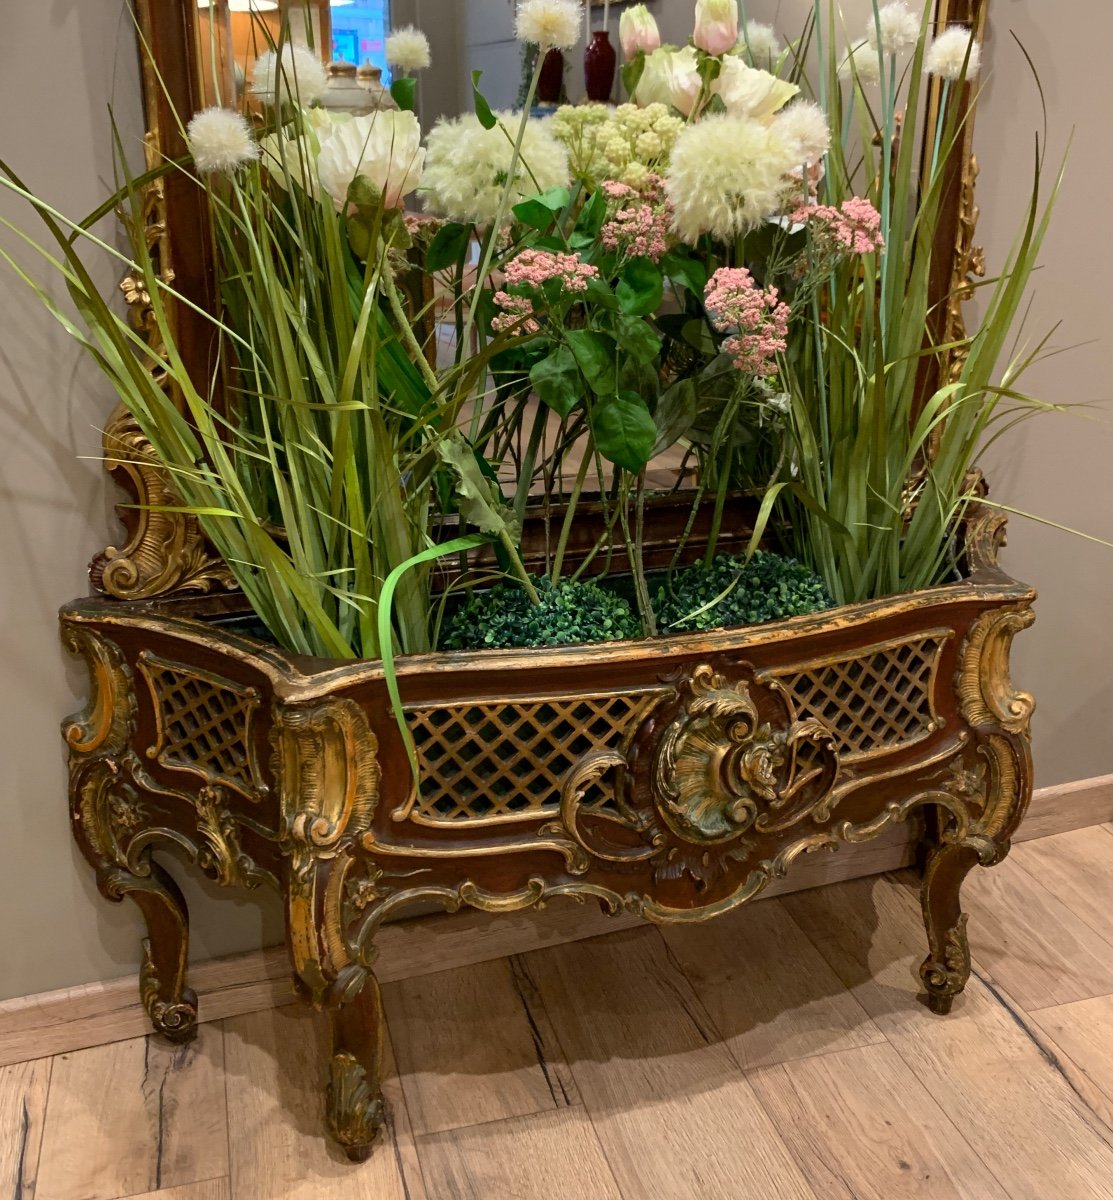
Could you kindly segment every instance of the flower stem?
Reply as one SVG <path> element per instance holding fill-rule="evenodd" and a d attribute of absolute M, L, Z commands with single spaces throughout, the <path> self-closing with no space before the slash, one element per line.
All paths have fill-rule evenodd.
<path fill-rule="evenodd" d="M 465 345 L 470 345 L 470 337 L 474 326 L 484 282 L 490 269 L 500 229 L 507 213 L 521 155 L 521 150 L 544 63 L 546 50 L 540 46 L 536 64 L 527 94 L 509 168 L 507 181 L 500 195 L 498 207 L 479 269 L 465 327 Z"/>
<path fill-rule="evenodd" d="M 592 458 L 593 442 L 591 435 L 589 434 L 580 465 L 568 503 L 555 555 L 551 577 L 554 584 L 559 582 L 577 505 L 584 486 L 588 469 Z"/>
<path fill-rule="evenodd" d="M 510 558 L 512 570 L 522 584 L 532 604 L 538 606 L 541 602 L 540 597 L 524 566 L 518 550 L 505 526 L 500 532 L 499 539 Z"/>
<path fill-rule="evenodd" d="M 395 282 L 388 262 L 384 264 L 381 277 L 398 330 L 423 378 L 434 394 L 440 389 L 440 383 L 416 337 Z"/>

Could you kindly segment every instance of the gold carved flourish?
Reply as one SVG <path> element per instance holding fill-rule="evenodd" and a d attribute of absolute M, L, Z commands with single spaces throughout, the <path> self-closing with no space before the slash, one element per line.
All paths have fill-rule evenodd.
<path fill-rule="evenodd" d="M 947 309 L 947 323 L 944 344 L 964 343 L 967 336 L 964 306 L 974 295 L 974 280 L 986 276 L 986 261 L 983 249 L 974 243 L 980 210 L 976 202 L 976 184 L 980 169 L 976 156 L 970 153 L 965 161 L 961 179 L 959 208 L 954 255 L 954 273 Z M 948 370 L 948 383 L 959 380 L 969 354 L 969 348 L 960 344 L 950 351 Z"/>
<path fill-rule="evenodd" d="M 831 793 L 840 764 L 831 730 L 815 719 L 797 720 L 784 689 L 764 689 L 780 714 L 776 720 L 765 719 L 747 681 L 728 679 L 708 664 L 699 664 L 686 676 L 677 679 L 673 699 L 662 702 L 647 725 L 664 725 L 646 780 L 612 752 L 588 756 L 565 778 L 560 815 L 565 829 L 593 858 L 620 862 L 657 861 L 656 872 L 661 880 L 687 874 L 703 887 L 734 861 L 748 856 L 752 847 L 745 834 L 780 832 L 809 819 L 818 823 L 829 819 Z M 615 791 L 617 815 L 605 819 L 636 835 L 640 844 L 609 847 L 588 828 L 582 808 L 584 795 L 612 767 L 621 771 Z"/>
<path fill-rule="evenodd" d="M 298 869 L 304 869 L 324 854 L 336 848 L 344 836 L 357 836 L 369 829 L 380 795 L 381 769 L 378 759 L 378 741 L 361 706 L 354 701 L 341 697 L 303 706 L 276 705 L 274 730 L 275 768 L 280 786 L 283 838 L 291 847 Z"/>
<path fill-rule="evenodd" d="M 90 674 L 91 690 L 90 702 L 83 712 L 67 719 L 63 725 L 63 735 L 72 754 L 119 753 L 124 748 L 134 727 L 136 705 L 130 670 L 122 652 L 114 643 L 78 625 L 63 623 L 62 640 L 68 651 L 84 658 Z"/>
<path fill-rule="evenodd" d="M 152 954 L 149 939 L 143 941 L 143 960 L 140 970 L 140 998 L 150 1020 L 157 1031 L 171 1040 L 181 1042 L 189 1039 L 193 1034 L 197 1024 L 198 1012 L 196 997 L 188 989 L 184 990 L 180 998 L 172 1001 L 161 999 L 162 986 Z"/>
<path fill-rule="evenodd" d="M 364 1150 L 371 1144 L 377 1131 L 385 1121 L 385 1109 L 382 1094 L 373 1087 L 366 1070 L 351 1052 L 341 1051 L 331 1056 L 326 1102 L 327 1123 L 332 1136 L 345 1150 Z"/>
<path fill-rule="evenodd" d="M 944 944 L 942 962 L 929 957 L 922 965 L 919 973 L 930 995 L 943 997 L 956 995 L 963 991 L 971 972 L 971 960 L 967 929 L 968 914 L 961 913 L 957 922 L 947 933 Z"/>
<path fill-rule="evenodd" d="M 1034 698 L 1030 694 L 1015 689 L 1011 681 L 1009 659 L 1012 642 L 1017 633 L 1031 626 L 1035 619 L 1033 609 L 1024 605 L 991 610 L 982 615 L 974 624 L 962 648 L 956 687 L 962 714 L 972 726 L 994 725 L 1009 733 L 1026 734 L 1035 708 Z"/>
<path fill-rule="evenodd" d="M 95 558 L 90 568 L 92 586 L 119 599 L 145 599 L 177 592 L 207 593 L 218 590 L 232 590 L 237 586 L 232 572 L 212 551 L 193 515 L 172 510 L 182 506 L 166 472 L 158 464 L 150 444 L 129 412 L 119 405 L 110 419 L 103 436 L 106 469 L 135 502 L 118 510 L 128 536 L 123 547 L 111 546 Z"/>

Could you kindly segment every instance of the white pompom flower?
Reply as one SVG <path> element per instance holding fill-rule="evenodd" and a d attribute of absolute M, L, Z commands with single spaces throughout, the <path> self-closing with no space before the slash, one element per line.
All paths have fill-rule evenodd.
<path fill-rule="evenodd" d="M 702 234 L 710 234 L 726 244 L 784 208 L 791 186 L 790 171 L 801 164 L 793 161 L 794 148 L 777 135 L 774 128 L 754 119 L 717 113 L 685 128 L 675 144 L 666 178 L 666 191 L 674 210 L 674 228 L 684 242 L 694 243 Z"/>
<path fill-rule="evenodd" d="M 276 51 L 267 51 L 256 60 L 253 71 L 252 93 L 264 103 L 272 107 L 296 103 L 308 107 L 317 102 L 325 92 L 328 80 L 325 66 L 317 56 L 306 47 L 289 43 L 284 48 L 280 60 Z"/>
<path fill-rule="evenodd" d="M 556 187 L 568 187 L 570 180 L 568 149 L 555 137 L 547 122 L 528 120 L 522 142 L 520 159 L 511 179 L 514 141 L 521 121 L 521 113 L 502 111 L 495 114 L 499 124 L 487 131 L 474 113 L 450 120 L 441 119 L 427 137 L 428 152 L 422 184 L 426 206 L 431 212 L 457 222 L 484 225 L 494 220 L 499 210 L 504 188 L 509 184 L 511 205 Z"/>
<path fill-rule="evenodd" d="M 920 36 L 920 19 L 900 0 L 880 7 L 875 20 L 868 21 L 867 34 L 868 44 L 876 50 L 880 40 L 881 47 L 887 54 L 896 54 L 917 42 Z"/>
<path fill-rule="evenodd" d="M 814 164 L 824 157 L 830 147 L 831 135 L 827 118 L 820 106 L 808 100 L 797 100 L 785 108 L 774 118 L 773 128 L 778 137 L 782 139 L 797 167 Z"/>
<path fill-rule="evenodd" d="M 426 153 L 421 144 L 421 130 L 415 114 L 408 111 L 380 110 L 336 126 L 322 143 L 317 161 L 317 170 L 322 190 L 342 209 L 347 203 L 349 190 L 357 178 L 367 179 L 382 199 L 383 205 L 389 209 L 400 207 L 406 195 L 412 193 L 420 184 Z"/>
<path fill-rule="evenodd" d="M 432 60 L 430 46 L 427 36 L 421 31 L 412 26 L 406 26 L 391 33 L 386 40 L 386 60 L 391 68 L 401 72 L 415 72 L 429 69 Z"/>
<path fill-rule="evenodd" d="M 776 62 L 781 52 L 781 46 L 775 31 L 772 26 L 758 22 L 747 22 L 743 30 L 743 41 L 738 49 L 748 54 L 753 66 L 769 69 Z"/>
<path fill-rule="evenodd" d="M 863 42 L 852 48 L 838 66 L 838 77 L 845 79 L 855 79 L 862 84 L 875 84 L 879 82 L 881 73 L 878 50 L 867 42 Z"/>
<path fill-rule="evenodd" d="M 518 7 L 516 28 L 517 38 L 521 43 L 538 45 L 543 52 L 552 49 L 569 50 L 579 42 L 583 16 L 583 6 L 576 0 L 525 0 Z"/>
<path fill-rule="evenodd" d="M 970 29 L 964 26 L 951 26 L 935 39 L 925 55 L 925 73 L 936 76 L 947 81 L 972 80 L 978 75 L 981 64 L 981 50 Z"/>
<path fill-rule="evenodd" d="M 221 107 L 213 107 L 198 112 L 189 123 L 187 129 L 188 146 L 197 170 L 203 174 L 232 174 L 240 167 L 259 158 L 260 150 L 247 121 L 241 114 Z"/>

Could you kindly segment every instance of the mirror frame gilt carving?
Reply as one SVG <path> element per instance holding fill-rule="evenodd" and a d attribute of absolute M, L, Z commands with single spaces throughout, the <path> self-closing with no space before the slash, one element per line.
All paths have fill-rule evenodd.
<path fill-rule="evenodd" d="M 194 516 L 165 510 L 176 503 L 172 484 L 157 464 L 130 413 L 118 405 L 104 432 L 105 467 L 129 495 L 129 503 L 118 510 L 127 536 L 123 545 L 107 547 L 90 565 L 91 582 L 97 590 L 118 599 L 135 600 L 235 589 L 232 575 L 206 541 Z M 191 113 L 204 105 L 197 0 L 134 0 L 147 127 L 147 165 L 185 155 L 184 137 L 176 114 Z M 940 321 L 932 336 L 944 344 L 964 335 L 963 305 L 971 296 L 971 278 L 984 273 L 983 255 L 974 242 L 978 213 L 974 194 L 978 168 L 973 152 L 975 97 L 969 85 L 958 99 L 966 111 L 962 145 L 949 161 L 937 236 L 954 253 L 938 260 L 931 284 Z M 149 244 L 161 271 L 182 295 L 203 309 L 215 305 L 216 293 L 208 219 L 201 190 L 183 173 L 172 173 L 149 188 L 144 208 Z M 182 357 L 196 379 L 212 380 L 215 350 L 211 327 L 199 314 L 179 305 L 174 315 Z M 936 29 L 963 22 L 983 36 L 990 0 L 936 0 Z M 121 283 L 136 330 L 155 337 L 148 295 L 130 276 Z M 936 79 L 927 97 L 929 126 L 940 102 L 941 87 Z M 926 394 L 937 385 L 928 373 L 922 381 Z"/>

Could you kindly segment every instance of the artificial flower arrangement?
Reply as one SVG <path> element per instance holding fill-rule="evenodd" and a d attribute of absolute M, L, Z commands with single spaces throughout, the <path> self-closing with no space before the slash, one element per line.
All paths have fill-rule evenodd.
<path fill-rule="evenodd" d="M 764 620 L 929 586 L 952 576 L 975 455 L 996 422 L 1037 406 L 1016 386 L 1029 354 L 999 366 L 1048 222 L 1035 186 L 1028 220 L 998 278 L 987 284 L 979 329 L 951 345 L 935 337 L 930 289 L 945 165 L 962 132 L 963 106 L 947 102 L 979 73 L 979 46 L 963 27 L 929 38 L 931 11 L 886 3 L 858 39 L 842 37 L 832 6 L 819 1 L 805 36 L 783 48 L 771 29 L 746 20 L 735 0 L 698 0 L 690 45 L 665 47 L 644 4 L 622 13 L 625 104 L 567 106 L 540 120 L 531 111 L 545 51 L 577 43 L 583 11 L 573 0 L 523 0 L 518 9 L 519 39 L 540 49 L 522 112 L 492 112 L 475 77 L 475 111 L 422 133 L 414 111 L 414 72 L 429 65 L 428 43 L 415 29 L 391 37 L 397 110 L 350 118 L 317 106 L 326 81 L 318 56 L 283 39 L 258 61 L 245 107 L 208 109 L 188 122 L 189 159 L 128 180 L 121 192 L 133 241 L 126 267 L 145 281 L 159 334 L 157 355 L 95 289 L 78 253 L 81 242 L 116 251 L 41 202 L 5 167 L 5 184 L 35 205 L 61 250 L 49 259 L 64 276 L 84 323 L 52 310 L 104 369 L 271 636 L 290 651 L 332 658 L 383 658 L 433 649 L 605 640 Z M 173 283 L 159 276 L 142 225 L 140 191 L 154 174 L 187 170 L 206 191 L 212 218 L 222 308 L 208 316 L 221 347 L 222 389 L 188 375 L 174 340 Z M 644 551 L 651 461 L 678 446 L 692 469 L 691 519 L 667 571 L 648 571 Z M 428 279 L 454 348 L 449 363 L 436 363 L 403 280 L 416 269 Z M 754 497 L 754 529 L 745 553 L 718 552 L 730 496 Z M 926 150 L 899 133 L 923 107 L 928 75 L 945 81 Z M 522 532 L 533 512 L 544 515 L 544 574 L 529 571 Z M 601 516 L 597 541 L 586 553 L 568 553 L 586 499 Z M 690 530 L 709 509 L 708 531 L 694 556 Z"/>

